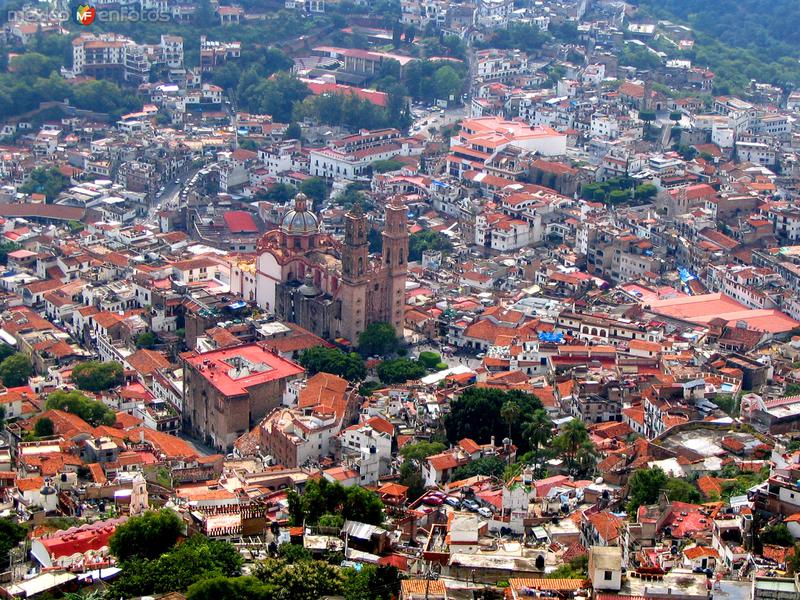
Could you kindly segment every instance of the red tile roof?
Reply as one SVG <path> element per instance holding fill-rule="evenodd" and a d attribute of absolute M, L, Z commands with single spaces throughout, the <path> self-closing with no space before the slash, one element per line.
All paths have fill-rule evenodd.
<path fill-rule="evenodd" d="M 232 234 L 243 233 L 258 233 L 258 228 L 251 214 L 245 211 L 228 211 L 224 213 L 224 219 L 229 230 Z"/>

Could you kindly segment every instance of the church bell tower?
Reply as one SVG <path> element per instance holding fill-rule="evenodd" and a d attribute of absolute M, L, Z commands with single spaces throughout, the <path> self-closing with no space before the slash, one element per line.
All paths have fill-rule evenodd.
<path fill-rule="evenodd" d="M 367 293 L 369 260 L 367 220 L 360 203 L 356 203 L 353 207 L 345 216 L 345 235 L 342 253 L 342 280 L 339 294 L 340 310 L 339 329 L 340 335 L 355 344 L 367 325 Z"/>
<path fill-rule="evenodd" d="M 405 287 L 407 275 L 407 264 L 409 241 L 407 222 L 407 207 L 400 201 L 399 197 L 395 197 L 385 206 L 385 225 L 383 235 L 382 263 L 387 275 L 387 281 L 388 321 L 393 325 L 398 336 L 402 336 L 404 323 L 405 295 Z"/>

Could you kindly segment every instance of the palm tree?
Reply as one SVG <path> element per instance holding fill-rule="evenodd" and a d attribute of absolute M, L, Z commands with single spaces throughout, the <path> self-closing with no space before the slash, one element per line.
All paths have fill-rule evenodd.
<path fill-rule="evenodd" d="M 554 446 L 558 448 L 567 464 L 569 471 L 573 471 L 577 454 L 582 445 L 589 442 L 589 435 L 584 422 L 574 419 L 564 425 L 562 431 L 554 440 Z"/>
<path fill-rule="evenodd" d="M 523 430 L 523 436 L 528 439 L 534 456 L 534 463 L 537 474 L 541 471 L 539 460 L 539 449 L 545 447 L 552 437 L 552 423 L 549 419 L 544 409 L 538 409 L 533 412 L 530 419 L 525 424 Z"/>
<path fill-rule="evenodd" d="M 511 400 L 507 400 L 502 406 L 500 412 L 501 419 L 508 425 L 508 438 L 511 438 L 511 434 L 512 426 L 519 417 L 521 413 L 521 409 L 517 403 Z"/>
<path fill-rule="evenodd" d="M 576 453 L 576 465 L 578 473 L 583 476 L 590 476 L 594 474 L 597 454 L 594 445 L 589 441 L 585 441 L 578 449 Z"/>

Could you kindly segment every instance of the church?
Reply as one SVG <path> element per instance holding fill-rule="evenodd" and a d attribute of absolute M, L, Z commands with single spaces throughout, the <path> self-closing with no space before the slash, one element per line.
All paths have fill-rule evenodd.
<path fill-rule="evenodd" d="M 403 330 L 409 237 L 407 225 L 407 208 L 396 198 L 386 204 L 382 253 L 370 256 L 368 248 L 369 223 L 359 203 L 346 214 L 344 241 L 340 241 L 322 232 L 316 215 L 310 210 L 306 196 L 301 193 L 294 198 L 294 208 L 286 213 L 278 229 L 266 233 L 258 243 L 256 267 L 256 300 L 259 306 L 283 320 L 297 324 L 326 339 L 357 344 L 358 336 L 372 322 L 389 322 L 400 336 Z"/>

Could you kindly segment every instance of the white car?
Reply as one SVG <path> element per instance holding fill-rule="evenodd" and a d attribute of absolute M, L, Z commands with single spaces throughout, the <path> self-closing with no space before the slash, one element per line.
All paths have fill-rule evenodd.
<path fill-rule="evenodd" d="M 479 515 L 483 516 L 485 518 L 490 518 L 494 517 L 492 512 L 489 508 L 485 507 L 480 507 L 477 511 Z"/>

